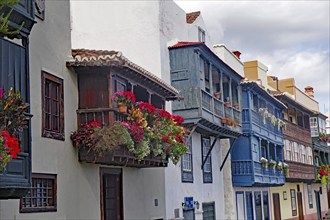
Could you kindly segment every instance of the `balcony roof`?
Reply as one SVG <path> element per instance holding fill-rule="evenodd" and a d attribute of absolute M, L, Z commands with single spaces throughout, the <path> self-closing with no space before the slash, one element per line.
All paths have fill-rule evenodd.
<path fill-rule="evenodd" d="M 80 49 L 72 49 L 72 59 L 66 61 L 66 66 L 75 68 L 78 67 L 116 67 L 128 69 L 132 71 L 141 77 L 145 80 L 155 84 L 163 89 L 166 94 L 166 98 L 178 96 L 179 91 L 170 85 L 160 78 L 134 63 L 122 55 L 122 53 L 117 51 L 98 50 Z"/>
<path fill-rule="evenodd" d="M 273 96 L 274 95 L 269 94 L 266 90 L 261 87 L 260 86 L 256 81 L 244 80 L 242 80 L 240 84 L 243 85 L 250 85 L 254 87 L 252 88 L 256 88 L 258 92 L 263 94 L 267 96 L 273 100 L 280 106 L 284 109 L 288 108 L 287 107 L 285 104 L 278 99 Z"/>
<path fill-rule="evenodd" d="M 239 80 L 243 79 L 243 77 L 238 73 L 230 66 L 226 63 L 219 57 L 203 42 L 194 42 L 182 41 L 178 41 L 177 43 L 173 45 L 168 47 L 170 50 L 181 49 L 179 48 L 190 47 L 196 47 L 203 51 L 204 51 L 205 54 L 209 54 L 209 57 L 212 57 L 212 59 L 219 63 L 220 63 L 228 68 L 234 73 L 235 77 Z"/>
<path fill-rule="evenodd" d="M 287 92 L 274 92 L 273 95 L 276 98 L 281 99 L 279 100 L 287 102 L 289 103 L 296 108 L 303 111 L 308 114 L 311 115 L 313 114 L 313 112 L 312 110 L 307 108 L 295 100 L 289 95 L 288 96 Z"/>

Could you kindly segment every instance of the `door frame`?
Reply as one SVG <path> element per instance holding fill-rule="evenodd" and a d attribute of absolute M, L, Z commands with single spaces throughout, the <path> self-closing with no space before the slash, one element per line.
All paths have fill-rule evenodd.
<path fill-rule="evenodd" d="M 279 220 L 281 220 L 281 211 L 280 198 L 280 194 L 278 193 L 274 193 L 272 194 L 273 200 L 273 205 L 274 219 Z M 278 198 L 278 207 L 275 207 L 276 202 L 275 201 L 275 196 L 276 195 L 277 200 Z M 280 214 L 278 215 L 280 216 L 276 216 L 276 213 Z"/>
<path fill-rule="evenodd" d="M 120 168 L 112 168 L 100 167 L 99 171 L 100 183 L 100 206 L 101 216 L 101 220 L 105 220 L 104 217 L 104 204 L 103 185 L 103 175 L 108 174 L 116 175 L 120 175 L 120 197 L 121 202 L 120 207 L 120 213 L 122 217 L 122 219 L 124 219 L 123 206 L 123 186 L 122 169 Z"/>

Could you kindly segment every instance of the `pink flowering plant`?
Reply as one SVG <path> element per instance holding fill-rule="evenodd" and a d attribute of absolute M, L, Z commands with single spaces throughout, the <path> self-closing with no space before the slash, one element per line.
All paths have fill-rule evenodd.
<path fill-rule="evenodd" d="M 131 91 L 127 91 L 123 92 L 119 91 L 117 92 L 112 96 L 112 100 L 117 103 L 121 103 L 125 105 L 130 106 L 134 104 L 136 100 L 135 96 Z"/>
<path fill-rule="evenodd" d="M 28 104 L 24 102 L 21 97 L 19 92 L 14 92 L 12 87 L 7 94 L 3 88 L 0 88 L 0 168 L 5 168 L 7 164 L 11 159 L 16 158 L 21 149 L 20 150 L 19 141 L 16 136 L 26 128 L 30 117 L 25 114 L 28 108 Z"/>
<path fill-rule="evenodd" d="M 174 164 L 177 164 L 180 158 L 187 150 L 184 139 L 185 139 L 185 130 L 182 124 L 185 120 L 183 118 L 177 115 L 173 115 L 162 109 L 158 109 L 150 103 L 142 102 L 135 103 L 135 96 L 131 94 L 129 96 L 125 96 L 124 100 L 131 100 L 132 105 L 128 113 L 127 121 L 121 122 L 116 122 L 110 126 L 111 131 L 100 134 L 104 126 L 100 129 L 98 124 L 96 128 L 90 128 L 90 124 L 85 125 L 72 134 L 71 137 L 74 146 L 78 146 L 87 145 L 91 149 L 101 145 L 111 145 L 111 149 L 103 149 L 106 151 L 113 150 L 120 145 L 125 145 L 131 153 L 133 153 L 139 160 L 143 160 L 147 156 L 152 155 L 156 157 L 160 155 L 163 159 L 170 158 Z M 122 101 L 121 97 L 126 92 L 118 94 L 114 100 L 115 101 Z M 105 138 L 101 136 L 107 136 L 109 140 L 102 142 L 105 144 L 100 144 L 100 140 Z M 114 130 L 113 125 L 115 125 L 118 132 L 111 132 Z M 121 138 L 121 141 L 114 142 L 113 140 L 117 140 Z"/>

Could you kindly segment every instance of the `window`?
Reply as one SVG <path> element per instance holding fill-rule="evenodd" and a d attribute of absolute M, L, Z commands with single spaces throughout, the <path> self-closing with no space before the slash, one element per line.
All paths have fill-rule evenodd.
<path fill-rule="evenodd" d="M 291 189 L 290 191 L 291 199 L 292 215 L 295 216 L 297 215 L 297 211 L 296 198 L 296 194 L 294 189 Z"/>
<path fill-rule="evenodd" d="M 182 157 L 181 164 L 182 162 L 182 171 L 181 169 L 182 175 L 182 182 L 193 182 L 193 169 L 192 152 L 192 137 L 190 137 L 190 138 L 186 140 L 186 144 L 188 148 L 188 150 Z"/>
<path fill-rule="evenodd" d="M 50 174 L 32 174 L 32 184 L 31 188 L 25 196 L 21 198 L 20 203 L 20 213 L 38 212 L 42 212 L 57 211 L 57 204 L 56 175 Z"/>
<path fill-rule="evenodd" d="M 212 169 L 211 156 L 211 152 L 206 158 L 208 151 L 209 153 L 210 147 L 210 138 L 202 137 L 202 161 L 205 161 L 203 168 L 203 182 L 206 183 L 212 183 Z"/>
<path fill-rule="evenodd" d="M 309 208 L 312 209 L 313 207 L 313 197 L 311 184 L 308 184 L 307 187 L 308 192 L 308 196 Z"/>
<path fill-rule="evenodd" d="M 205 31 L 201 28 L 199 26 L 198 31 L 198 41 L 200 42 L 204 42 L 205 44 Z"/>
<path fill-rule="evenodd" d="M 311 132 L 311 136 L 314 137 L 318 136 L 318 127 L 317 118 L 315 117 L 310 117 L 310 124 Z"/>
<path fill-rule="evenodd" d="M 261 192 L 254 192 L 255 202 L 255 211 L 256 219 L 262 219 L 262 201 Z"/>
<path fill-rule="evenodd" d="M 253 110 L 257 112 L 258 112 L 258 96 L 255 94 L 253 94 Z"/>
<path fill-rule="evenodd" d="M 217 219 L 215 217 L 215 203 L 213 202 L 209 203 L 202 203 L 203 215 L 203 220 L 213 220 Z"/>
<path fill-rule="evenodd" d="M 51 138 L 59 140 L 64 140 L 64 110 L 63 87 L 63 80 L 57 77 L 42 71 L 42 110 L 43 114 L 42 123 L 42 136 L 44 137 Z"/>
<path fill-rule="evenodd" d="M 269 204 L 268 197 L 268 192 L 266 191 L 261 192 L 263 193 L 263 210 L 264 220 L 268 220 L 269 218 L 269 209 L 268 202 Z"/>
<path fill-rule="evenodd" d="M 326 134 L 326 129 L 325 120 L 324 120 L 320 118 L 318 118 L 319 128 L 319 132 L 323 134 Z"/>

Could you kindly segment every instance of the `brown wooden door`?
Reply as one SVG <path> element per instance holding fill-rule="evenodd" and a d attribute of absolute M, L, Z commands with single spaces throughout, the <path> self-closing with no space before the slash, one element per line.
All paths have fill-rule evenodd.
<path fill-rule="evenodd" d="M 122 192 L 122 176 L 121 169 L 101 169 L 101 208 L 102 220 L 122 220 L 123 218 Z"/>
<path fill-rule="evenodd" d="M 330 209 L 330 188 L 327 192 L 328 204 L 328 209 Z"/>
<path fill-rule="evenodd" d="M 302 194 L 301 192 L 297 192 L 298 208 L 298 210 L 299 220 L 304 220 L 303 209 L 303 205 Z"/>
<path fill-rule="evenodd" d="M 280 200 L 279 193 L 273 193 L 273 198 L 274 218 L 276 220 L 281 220 L 281 215 Z"/>

